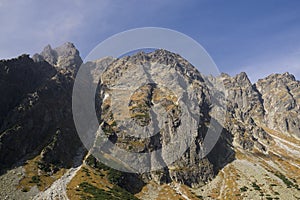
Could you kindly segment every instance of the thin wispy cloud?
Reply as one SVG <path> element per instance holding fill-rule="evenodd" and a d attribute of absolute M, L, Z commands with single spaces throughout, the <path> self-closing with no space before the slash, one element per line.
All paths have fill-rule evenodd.
<path fill-rule="evenodd" d="M 65 1 L 49 3 L 46 4 L 40 1 L 19 1 L 17 2 L 1 2 L 0 13 L 0 24 L 3 29 L 1 30 L 0 45 L 1 45 L 0 54 L 2 58 L 13 57 L 23 53 L 32 53 L 41 51 L 44 46 L 48 44 L 55 46 L 59 45 L 74 38 L 78 32 L 87 31 L 84 25 L 86 23 L 84 13 L 89 13 L 94 7 L 85 8 L 79 1 L 73 3 Z M 103 1 L 102 7 L 97 7 L 99 12 L 105 17 L 105 11 L 105 2 Z M 100 14 L 97 14 L 98 18 Z"/>
<path fill-rule="evenodd" d="M 296 53 L 295 54 L 291 54 L 286 56 L 276 57 L 276 55 L 273 59 L 269 59 L 258 61 L 253 61 L 253 63 L 245 67 L 241 67 L 240 70 L 246 72 L 253 83 L 255 83 L 257 80 L 267 76 L 271 74 L 278 73 L 283 73 L 288 72 L 292 74 L 299 80 L 300 76 L 300 54 Z M 238 73 L 240 72 L 236 71 L 232 74 Z"/>
<path fill-rule="evenodd" d="M 0 14 L 0 26 L 4 27 L 1 31 L 0 44 L 2 48 L 0 50 L 0 57 L 5 58 L 14 57 L 22 53 L 33 53 L 40 50 L 49 43 L 54 47 L 68 41 L 74 42 L 85 53 L 91 50 L 86 48 L 85 44 L 89 44 L 90 40 L 96 41 L 95 45 L 114 33 L 128 29 L 130 24 L 134 24 L 141 19 L 135 16 L 145 14 L 142 9 L 145 3 L 137 1 L 134 6 L 123 1 L 110 1 L 106 0 L 98 1 L 91 1 L 87 2 L 78 0 L 74 1 L 56 1 L 50 2 L 32 1 L 1 1 Z M 147 6 L 148 12 L 155 13 L 161 6 L 166 5 L 167 1 L 161 3 L 158 1 L 153 1 L 151 5 Z"/>
<path fill-rule="evenodd" d="M 99 43 L 114 34 L 133 28 L 151 26 L 170 28 L 184 33 L 196 40 L 207 50 L 222 72 L 232 74 L 244 71 L 248 72 L 253 81 L 273 72 L 280 72 L 289 71 L 295 74 L 299 80 L 299 55 L 293 55 L 300 51 L 300 27 L 299 23 L 300 17 L 299 9 L 300 1 L 292 0 L 287 3 L 283 1 L 260 1 L 256 0 L 248 1 L 218 1 L 217 3 L 205 0 L 201 1 L 196 0 L 184 1 L 144 1 L 134 0 L 124 1 L 120 0 L 112 1 L 107 0 L 95 1 L 70 0 L 54 1 L 44 1 L 32 0 L 24 1 L 18 0 L 14 1 L 0 0 L 0 58 L 8 58 L 15 57 L 23 53 L 32 53 L 40 52 L 48 43 L 55 47 L 67 41 L 73 42 L 79 50 L 83 58 Z"/>

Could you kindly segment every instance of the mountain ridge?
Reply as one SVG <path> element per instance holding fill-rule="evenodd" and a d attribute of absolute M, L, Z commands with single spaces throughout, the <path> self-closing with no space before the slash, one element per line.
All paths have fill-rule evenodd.
<path fill-rule="evenodd" d="M 151 151 L 156 148 L 164 148 L 174 133 L 187 129 L 180 120 L 180 114 L 183 110 L 176 106 L 182 90 L 187 89 L 188 98 L 200 107 L 192 110 L 200 116 L 197 126 L 201 127 L 192 140 L 193 144 L 176 162 L 160 171 L 145 173 L 137 176 L 126 173 L 121 173 L 116 185 L 143 199 L 148 195 L 145 188 L 154 187 L 150 184 L 164 185 L 170 191 L 176 191 L 171 187 L 178 188 L 186 187 L 175 185 L 180 183 L 196 189 L 184 188 L 190 199 L 200 195 L 207 199 L 213 196 L 220 198 L 257 198 L 263 193 L 257 190 L 240 189 L 247 185 L 260 184 L 264 194 L 275 195 L 280 191 L 280 198 L 287 191 L 292 192 L 290 198 L 295 198 L 298 193 L 300 177 L 295 176 L 298 171 L 292 167 L 299 166 L 298 154 L 300 150 L 297 146 L 300 135 L 300 121 L 299 117 L 300 103 L 300 82 L 292 75 L 288 73 L 271 75 L 252 84 L 245 71 L 233 77 L 223 73 L 217 77 L 205 76 L 179 55 L 163 50 L 158 50 L 150 53 L 141 53 L 117 59 L 109 59 L 109 66 L 104 70 L 100 85 L 98 108 L 101 112 L 98 116 L 104 130 L 113 130 L 105 134 L 117 139 L 115 144 L 130 151 Z M 72 116 L 71 104 L 72 88 L 75 76 L 82 63 L 79 52 L 72 43 L 67 43 L 55 49 L 48 45 L 40 54 L 35 54 L 31 59 L 27 54 L 15 59 L 0 61 L 0 76 L 4 83 L 0 89 L 5 96 L 4 100 L 10 99 L 13 103 L 3 101 L 1 105 L 0 134 L 0 162 L 4 181 L 11 170 L 22 168 L 21 177 L 17 184 L 15 198 L 34 194 L 20 191 L 26 189 L 36 194 L 35 187 L 42 191 L 50 187 L 54 181 L 61 178 L 58 174 L 65 170 L 79 167 L 70 180 L 71 186 L 85 168 L 96 173 L 111 173 L 105 169 L 100 169 L 95 166 L 101 166 L 97 161 L 91 165 L 92 156 L 84 157 L 87 153 L 76 132 Z M 122 131 L 118 130 L 118 119 L 109 117 L 113 105 L 109 102 L 113 93 L 106 88 L 117 86 L 132 87 L 131 96 L 126 104 L 131 105 L 129 115 L 130 119 L 141 125 L 151 124 L 146 114 L 154 106 L 146 102 L 151 102 L 156 106 L 166 109 L 168 122 L 165 128 L 170 132 L 160 130 L 159 138 L 148 140 L 121 137 Z M 208 121 L 212 118 L 219 122 L 223 129 L 218 143 L 209 155 L 203 159 L 198 159 Z M 15 98 L 8 98 L 16 92 L 17 88 L 8 89 L 10 74 L 16 77 L 21 70 L 13 71 L 17 66 L 21 69 L 40 70 L 37 75 L 24 73 L 25 81 L 37 77 L 36 81 L 30 82 L 30 87 L 20 91 Z M 260 165 L 262 174 L 268 172 L 273 181 L 282 178 L 277 193 L 267 187 L 266 179 L 258 177 L 254 180 L 243 171 L 248 164 L 250 170 L 254 168 L 254 163 Z M 237 184 L 228 191 L 221 187 L 214 187 L 211 183 L 221 184 Z M 220 96 L 217 86 L 221 83 L 224 85 L 226 97 Z M 227 175 L 238 176 L 232 172 L 233 169 L 240 172 L 241 177 L 234 181 Z M 136 74 L 135 84 L 128 82 L 132 74 Z M 97 187 L 101 186 L 89 181 L 88 176 L 83 175 L 85 181 Z M 2 190 L 0 197 L 14 196 Z M 38 184 L 32 183 L 33 174 L 39 178 Z M 284 188 L 286 180 L 292 180 L 290 187 Z M 90 73 L 90 78 L 95 79 L 97 71 Z M 36 172 L 30 171 L 27 166 L 37 168 Z M 65 185 L 68 189 L 76 194 L 75 189 Z M 147 82 L 147 72 L 153 78 Z M 86 194 L 83 188 L 79 196 Z M 64 192 L 76 199 L 76 195 Z M 152 96 L 146 95 L 149 91 L 153 91 Z M 90 63 L 101 66 L 101 62 Z M 179 84 L 187 85 L 180 89 Z M 120 101 L 126 97 L 121 94 Z M 291 159 L 291 153 L 297 157 Z M 196 188 L 205 188 L 204 192 Z M 15 77 L 10 82 L 17 82 Z M 148 83 L 155 82 L 157 86 Z M 287 164 L 288 159 L 293 164 Z M 173 88 L 174 92 L 166 88 Z M 141 183 L 133 187 L 134 183 Z M 54 178 L 49 181 L 49 176 Z M 104 180 L 98 175 L 98 179 Z M 284 174 L 287 178 L 283 179 Z"/>

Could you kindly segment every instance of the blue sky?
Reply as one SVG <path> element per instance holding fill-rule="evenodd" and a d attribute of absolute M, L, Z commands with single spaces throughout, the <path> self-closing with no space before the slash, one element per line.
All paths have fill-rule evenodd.
<path fill-rule="evenodd" d="M 250 0 L 246 1 L 214 0 L 177 1 L 171 0 L 155 0 L 151 1 L 141 0 L 121 0 L 83 1 L 77 0 L 71 1 L 54 1 L 36 0 L 20 1 L 0 0 L 0 58 L 11 58 L 23 53 L 33 54 L 40 51 L 48 44 L 54 47 L 68 41 L 73 42 L 79 50 L 83 58 L 100 42 L 112 35 L 133 28 L 151 26 L 155 26 L 173 29 L 181 32 L 191 37 L 200 43 L 209 53 L 217 65 L 220 71 L 234 75 L 242 71 L 246 71 L 253 82 L 272 73 L 282 73 L 287 71 L 295 75 L 300 80 L 300 1 L 294 0 Z"/>

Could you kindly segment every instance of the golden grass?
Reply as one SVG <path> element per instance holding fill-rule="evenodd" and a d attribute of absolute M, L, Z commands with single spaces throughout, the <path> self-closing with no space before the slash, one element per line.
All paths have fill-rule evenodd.
<path fill-rule="evenodd" d="M 144 148 L 145 146 L 145 142 L 136 140 L 136 141 L 131 140 L 128 142 L 128 146 L 132 146 L 132 147 L 140 149 L 140 148 Z"/>
<path fill-rule="evenodd" d="M 25 172 L 25 176 L 21 179 L 17 188 L 29 190 L 32 186 L 37 186 L 40 191 L 43 191 L 52 185 L 54 181 L 55 181 L 62 177 L 63 175 L 66 171 L 67 170 L 63 168 L 61 169 L 51 176 L 39 169 L 38 170 L 38 166 L 37 162 L 40 161 L 41 157 L 37 155 L 37 157 L 27 161 L 23 168 Z M 40 181 L 36 183 L 32 182 L 32 177 L 35 177 L 33 176 L 39 177 Z"/>
<path fill-rule="evenodd" d="M 172 92 L 167 89 L 161 88 L 155 88 L 153 92 L 153 100 L 154 102 L 158 102 L 162 100 L 162 99 L 166 99 L 169 100 L 174 103 L 175 102 L 177 102 L 178 98 L 173 94 L 172 93 Z"/>
<path fill-rule="evenodd" d="M 151 182 L 149 183 L 143 187 L 141 191 L 135 195 L 136 197 L 140 199 L 144 199 L 147 195 L 147 194 L 152 193 L 157 194 L 157 197 L 154 199 L 152 200 L 170 200 L 177 199 L 175 200 L 181 199 L 185 199 L 184 197 L 176 192 L 175 189 L 170 186 L 171 185 L 165 184 L 159 185 L 153 182 Z M 189 187 L 184 185 L 180 185 L 179 187 L 180 189 L 179 190 L 190 199 L 193 200 L 199 200 L 199 198 L 191 191 Z"/>
<path fill-rule="evenodd" d="M 299 146 L 300 148 L 300 140 L 292 136 L 285 134 L 284 134 L 280 132 L 269 128 L 265 126 L 261 126 L 261 128 L 262 128 L 268 133 L 272 136 L 272 135 L 275 136 L 280 137 L 282 139 L 295 144 Z"/>
<path fill-rule="evenodd" d="M 236 182 L 237 178 L 238 180 L 238 173 L 236 169 L 231 165 L 228 166 L 228 167 L 224 169 L 224 174 L 225 172 L 226 176 L 224 176 L 225 180 L 224 184 L 226 187 L 225 192 L 224 199 L 241 199 L 240 195 L 240 191 L 237 183 Z"/>
<path fill-rule="evenodd" d="M 96 170 L 84 164 L 69 183 L 67 186 L 67 195 L 69 199 L 76 200 L 80 200 L 81 198 L 81 194 L 83 194 L 83 192 L 78 190 L 80 182 L 81 183 L 86 182 L 98 188 L 104 189 L 105 190 L 109 190 L 108 187 L 112 187 L 113 185 L 107 180 L 106 175 L 108 173 L 103 170 Z M 85 196 L 87 195 L 86 193 Z"/>
<path fill-rule="evenodd" d="M 158 192 L 158 196 L 157 200 L 162 200 L 177 199 L 181 199 L 179 198 L 184 199 L 180 196 L 182 195 L 177 194 L 171 187 L 165 184 L 160 187 L 162 187 L 160 191 Z"/>
<path fill-rule="evenodd" d="M 299 169 L 300 163 L 300 159 L 296 157 L 292 154 L 281 147 L 275 144 L 271 148 L 269 155 L 270 155 L 270 160 L 271 160 L 275 163 L 284 171 L 286 176 L 295 179 L 298 183 L 300 180 L 300 167 Z M 295 149 L 296 151 L 296 148 L 289 144 L 289 142 L 299 146 L 300 148 L 300 141 L 294 137 L 287 135 L 275 130 L 262 126 L 263 129 L 272 136 L 276 136 L 288 142 L 280 141 L 290 149 Z M 274 152 L 280 155 L 282 156 L 280 157 L 273 153 L 271 152 Z"/>

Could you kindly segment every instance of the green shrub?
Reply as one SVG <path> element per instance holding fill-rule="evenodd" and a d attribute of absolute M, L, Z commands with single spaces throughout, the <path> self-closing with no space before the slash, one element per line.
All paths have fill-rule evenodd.
<path fill-rule="evenodd" d="M 264 193 L 262 192 L 260 192 L 260 196 L 264 196 Z"/>
<path fill-rule="evenodd" d="M 90 173 L 88 169 L 84 167 L 82 167 L 83 172 L 85 172 L 86 176 L 90 176 Z"/>
<path fill-rule="evenodd" d="M 45 172 L 51 172 L 51 168 L 50 164 L 38 161 L 35 163 L 37 164 L 39 169 Z"/>
<path fill-rule="evenodd" d="M 92 167 L 92 168 L 101 170 L 101 169 L 106 171 L 110 169 L 111 168 L 102 163 L 97 160 L 94 156 L 91 155 L 89 156 L 88 157 L 85 162 L 86 162 L 86 164 Z"/>
<path fill-rule="evenodd" d="M 84 199 L 101 200 L 139 200 L 134 195 L 123 189 L 117 186 L 113 186 L 113 187 L 111 190 L 107 191 L 103 189 L 98 188 L 86 182 L 84 182 L 79 185 L 80 189 L 82 189 L 83 192 L 88 194 L 88 196 L 82 195 L 83 200 Z"/>
<path fill-rule="evenodd" d="M 120 184 L 120 183 L 122 176 L 122 172 L 119 171 L 114 169 L 111 169 L 109 170 L 107 176 L 108 174 L 108 180 L 111 182 L 109 183 L 116 184 Z"/>
<path fill-rule="evenodd" d="M 101 170 L 108 171 L 107 176 L 109 181 L 113 184 L 117 184 L 117 185 L 121 183 L 121 178 L 122 180 L 123 176 L 122 172 L 119 171 L 109 167 L 104 164 L 100 162 L 94 157 L 91 154 L 86 160 L 86 164 L 90 166 L 95 169 Z M 100 176 L 104 176 L 106 175 L 102 175 L 102 173 L 101 172 Z"/>
<path fill-rule="evenodd" d="M 288 179 L 282 174 L 279 172 L 275 173 L 275 175 L 279 178 L 285 183 L 288 188 L 294 187 L 297 188 L 297 185 L 295 185 Z"/>
<path fill-rule="evenodd" d="M 248 189 L 248 187 L 246 186 L 242 186 L 244 187 L 240 188 L 241 193 L 242 192 L 246 192 Z"/>
<path fill-rule="evenodd" d="M 199 199 L 203 199 L 203 196 L 199 195 L 195 196 Z"/>
<path fill-rule="evenodd" d="M 103 199 L 103 200 L 107 199 L 111 199 L 110 193 L 109 195 L 105 190 L 101 189 L 98 188 L 86 182 L 84 182 L 79 185 L 80 189 L 82 189 L 84 193 L 90 194 L 94 197 L 92 198 L 88 198 L 91 199 Z"/>
<path fill-rule="evenodd" d="M 37 183 L 37 185 L 40 181 L 40 177 L 38 176 L 33 176 L 31 181 L 29 182 L 32 183 Z"/>
<path fill-rule="evenodd" d="M 254 182 L 252 182 L 252 186 L 255 190 L 260 191 L 261 189 L 259 185 L 258 185 Z"/>

